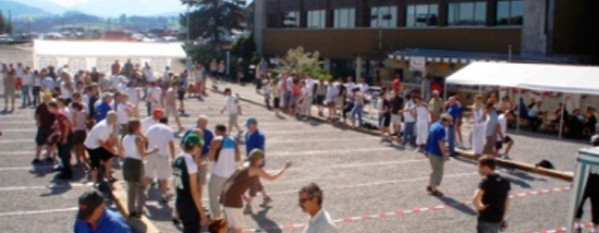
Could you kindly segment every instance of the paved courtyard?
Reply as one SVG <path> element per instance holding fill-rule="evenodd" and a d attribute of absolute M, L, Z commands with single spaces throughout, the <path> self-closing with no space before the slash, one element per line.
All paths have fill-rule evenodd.
<path fill-rule="evenodd" d="M 316 181 L 325 191 L 324 206 L 336 221 L 341 232 L 472 232 L 475 226 L 476 214 L 469 200 L 480 179 L 475 166 L 472 162 L 454 158 L 446 164 L 445 176 L 441 188 L 447 197 L 437 198 L 427 195 L 425 188 L 430 172 L 429 162 L 422 154 L 390 144 L 379 142 L 379 138 L 350 130 L 346 130 L 315 122 L 301 122 L 290 116 L 278 116 L 262 107 L 243 102 L 244 117 L 253 116 L 259 118 L 259 126 L 266 136 L 267 169 L 275 170 L 281 167 L 285 161 L 293 161 L 293 167 L 279 179 L 273 182 L 265 182 L 265 187 L 274 199 L 271 208 L 258 207 L 259 200 L 254 202 L 254 215 L 246 215 L 247 231 L 280 232 L 301 232 L 307 217 L 297 205 L 297 191 L 301 186 Z M 32 109 L 20 109 L 14 113 L 0 116 L 0 130 L 4 133 L 0 138 L 0 157 L 3 161 L 0 167 L 0 223 L 3 227 L 2 232 L 70 232 L 75 217 L 77 196 L 90 188 L 83 173 L 78 174 L 77 178 L 69 183 L 55 180 L 49 164 L 34 168 L 29 164 L 34 154 L 33 140 L 35 133 Z M 510 226 L 507 232 L 535 232 L 564 226 L 570 193 L 569 183 L 528 173 L 501 169 L 501 173 L 512 181 L 512 207 L 507 216 Z M 584 145 L 523 135 L 518 135 L 513 157 L 528 162 L 535 162 L 529 155 L 574 157 L 576 149 Z M 209 127 L 226 122 L 225 115 L 218 114 L 225 97 L 214 92 L 202 102 L 192 98 L 185 101 L 190 117 L 182 118 L 185 126 L 192 126 L 197 116 L 203 113 L 210 118 Z M 162 232 L 180 232 L 170 221 L 172 201 L 167 207 L 157 201 L 156 189 L 151 189 L 147 210 L 149 217 Z M 233 86 L 234 92 L 248 98 L 260 99 L 250 87 Z M 140 112 L 146 112 L 142 106 Z"/>

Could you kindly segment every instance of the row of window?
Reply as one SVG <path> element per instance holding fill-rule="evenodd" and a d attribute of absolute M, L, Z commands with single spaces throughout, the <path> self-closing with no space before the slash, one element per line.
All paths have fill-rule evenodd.
<path fill-rule="evenodd" d="M 486 2 L 460 2 L 458 3 L 449 3 L 447 9 L 447 24 L 450 26 L 473 25 L 485 25 L 487 6 Z M 439 4 L 417 4 L 415 5 L 407 5 L 406 12 L 406 27 L 417 27 L 438 26 Z M 495 23 L 498 25 L 521 25 L 523 17 L 523 0 L 497 0 L 497 6 Z M 370 15 L 370 27 L 377 28 L 393 28 L 397 27 L 398 17 L 398 6 L 377 6 L 371 8 Z M 333 28 L 352 28 L 356 27 L 356 12 L 355 8 L 339 8 L 334 10 L 333 17 Z M 307 28 L 326 28 L 326 10 L 311 10 L 307 12 Z M 284 13 L 282 27 L 300 27 L 300 11 L 292 11 Z M 277 17 L 269 17 L 270 21 Z"/>

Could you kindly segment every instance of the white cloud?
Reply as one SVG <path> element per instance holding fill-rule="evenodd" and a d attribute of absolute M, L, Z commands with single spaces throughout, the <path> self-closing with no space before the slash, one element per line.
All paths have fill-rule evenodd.
<path fill-rule="evenodd" d="M 46 0 L 62 6 L 68 7 L 83 3 L 87 2 L 89 0 Z"/>

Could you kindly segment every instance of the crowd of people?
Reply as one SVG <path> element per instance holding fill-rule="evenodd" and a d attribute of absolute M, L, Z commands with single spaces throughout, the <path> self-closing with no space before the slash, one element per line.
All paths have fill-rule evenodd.
<path fill-rule="evenodd" d="M 116 182 L 111 166 L 115 160 L 121 162 L 123 175 L 127 188 L 129 219 L 143 216 L 148 187 L 157 180 L 161 196 L 160 200 L 165 203 L 175 196 L 173 222 L 183 224 L 184 232 L 199 232 L 201 226 L 209 224 L 209 219 L 225 219 L 232 232 L 242 232 L 245 226 L 243 213 L 253 213 L 252 201 L 260 192 L 266 207 L 272 200 L 260 180 L 274 181 L 292 166 L 289 161 L 278 171 L 272 174 L 264 170 L 266 153 L 264 133 L 258 129 L 258 119 L 249 116 L 243 124 L 246 131 L 237 123 L 243 112 L 239 100 L 230 89 L 224 89 L 225 101 L 219 113 L 228 115 L 228 125 L 216 124 L 213 132 L 208 128 L 209 119 L 205 116 L 199 116 L 195 127 L 185 130 L 179 118 L 185 111 L 185 96 L 201 98 L 205 95 L 208 77 L 218 77 L 220 65 L 213 61 L 208 72 L 201 64 L 196 63 L 191 70 L 175 74 L 167 66 L 161 76 L 156 76 L 149 65 L 133 65 L 129 59 L 122 67 L 117 60 L 111 66 L 109 74 L 101 74 L 94 68 L 91 72 L 79 71 L 73 76 L 66 65 L 57 69 L 50 67 L 34 71 L 22 65 L 3 64 L 6 112 L 13 112 L 16 90 L 21 90 L 22 108 L 34 106 L 37 131 L 35 139 L 37 147 L 33 165 L 42 164 L 42 152 L 45 148 L 47 162 L 56 163 L 55 149 L 60 160 L 59 178 L 69 180 L 73 178 L 73 169 L 89 171 L 91 183 Z M 383 143 L 398 137 L 404 147 L 410 146 L 428 156 L 432 169 L 426 190 L 432 196 L 444 196 L 439 189 L 443 177 L 444 163 L 456 154 L 456 148 L 465 146 L 462 128 L 465 111 L 471 111 L 472 128 L 468 139 L 473 153 L 480 157 L 478 164 L 479 173 L 484 176 L 473 197 L 473 204 L 479 212 L 477 232 L 492 232 L 506 226 L 503 217 L 509 206 L 509 182 L 494 172 L 497 156 L 508 159 L 514 140 L 507 135 L 507 128 L 514 117 L 521 116 L 513 111 L 525 111 L 533 131 L 538 124 L 541 101 L 522 109 L 515 108 L 508 96 L 499 101 L 493 93 L 485 101 L 483 95 L 476 95 L 472 107 L 463 105 L 458 94 L 443 100 L 438 91 L 433 91 L 430 99 L 424 100 L 417 89 L 403 90 L 398 76 L 390 87 L 381 89 L 375 97 L 371 96 L 370 87 L 363 78 L 356 84 L 353 77 L 328 81 L 319 80 L 294 74 L 281 74 L 276 81 L 266 82 L 262 89 L 267 106 L 275 111 L 297 116 L 301 120 L 311 119 L 315 104 L 318 116 L 325 117 L 331 122 L 339 121 L 355 127 L 365 127 L 363 116 L 366 105 L 371 105 L 378 115 L 378 125 Z M 311 216 L 305 232 L 337 232 L 329 215 L 322 207 L 322 190 L 314 183 L 302 188 L 298 193 L 300 207 Z M 105 209 L 94 191 L 80 197 L 80 211 L 74 232 L 85 232 L 86 222 L 113 219 L 116 224 L 125 228 L 116 214 Z M 237 129 L 237 137 L 245 136 L 245 157 L 232 133 Z M 580 125 L 593 124 L 594 109 L 590 108 Z M 147 117 L 142 118 L 138 106 L 143 100 L 147 104 Z M 201 196 L 206 187 L 209 199 L 209 209 L 204 208 Z M 177 129 L 169 127 L 170 118 L 175 120 Z M 76 165 L 71 165 L 71 154 L 75 155 Z M 247 163 L 242 168 L 237 167 L 244 159 Z M 213 166 L 208 179 L 208 163 Z M 560 109 L 556 114 L 568 114 Z M 182 133 L 181 140 L 175 139 Z M 29 98 L 30 88 L 33 98 Z"/>

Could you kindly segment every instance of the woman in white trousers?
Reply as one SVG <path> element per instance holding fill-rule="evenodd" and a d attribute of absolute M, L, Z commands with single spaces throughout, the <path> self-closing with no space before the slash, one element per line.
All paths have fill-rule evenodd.
<path fill-rule="evenodd" d="M 472 135 L 471 143 L 472 141 L 472 149 L 475 155 L 482 155 L 484 145 L 485 135 L 485 124 L 484 126 L 485 119 L 485 115 L 484 117 L 485 112 L 483 106 L 482 95 L 476 95 L 474 101 L 475 101 L 472 108 L 473 124 L 471 136 Z"/>

